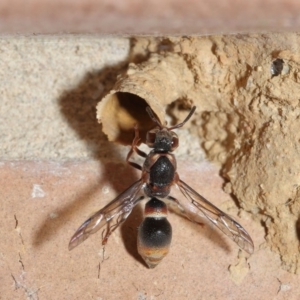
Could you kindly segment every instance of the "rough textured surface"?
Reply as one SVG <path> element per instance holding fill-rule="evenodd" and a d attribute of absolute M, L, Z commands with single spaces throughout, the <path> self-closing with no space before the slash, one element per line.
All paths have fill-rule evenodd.
<path fill-rule="evenodd" d="M 219 231 L 206 224 L 202 226 L 194 224 L 174 213 L 169 213 L 168 218 L 173 228 L 173 238 L 169 255 L 154 269 L 149 271 L 137 253 L 137 228 L 141 222 L 144 203 L 133 211 L 126 223 L 111 236 L 104 252 L 101 246 L 101 232 L 98 232 L 72 251 L 68 251 L 68 242 L 78 225 L 94 212 L 107 203 L 136 179 L 138 175 L 133 169 L 121 163 L 102 161 L 98 162 L 61 163 L 55 162 L 9 162 L 0 164 L 0 172 L 1 211 L 0 267 L 1 297 L 5 299 L 55 299 L 58 294 L 60 299 L 216 299 L 297 299 L 300 292 L 298 277 L 281 269 L 279 256 L 271 252 L 264 242 L 264 230 L 259 224 L 252 221 L 249 214 L 243 213 L 241 218 L 236 217 L 238 210 L 228 195 L 221 191 L 222 180 L 217 174 L 217 170 L 206 163 L 187 163 L 180 160 L 178 167 L 182 178 L 208 199 L 233 216 L 246 228 L 254 239 L 256 250 L 250 258 L 239 251 L 237 246 Z"/>
<path fill-rule="evenodd" d="M 132 129 L 136 123 L 139 129 L 141 138 L 145 139 L 146 132 L 153 128 L 153 123 L 146 111 L 146 107 L 150 106 L 152 110 L 158 117 L 163 125 L 166 119 L 165 108 L 173 102 L 185 95 L 186 91 L 191 89 L 194 84 L 194 78 L 186 62 L 182 56 L 168 51 L 163 56 L 156 53 L 152 53 L 148 55 L 144 53 L 140 53 L 135 50 L 141 46 L 138 39 L 134 49 L 131 54 L 131 60 L 135 61 L 137 57 L 141 59 L 141 55 L 146 61 L 142 63 L 130 63 L 125 73 L 117 77 L 118 79 L 110 93 L 100 101 L 97 107 L 97 116 L 98 120 L 102 125 L 103 132 L 107 135 L 110 141 L 115 141 L 130 145 L 132 141 Z"/>

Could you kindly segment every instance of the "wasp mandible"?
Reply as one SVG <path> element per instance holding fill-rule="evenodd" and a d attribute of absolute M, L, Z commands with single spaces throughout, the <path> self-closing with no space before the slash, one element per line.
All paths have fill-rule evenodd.
<path fill-rule="evenodd" d="M 171 201 L 176 203 L 184 214 L 193 221 L 195 215 L 204 217 L 210 221 L 237 244 L 240 248 L 251 254 L 255 248 L 251 238 L 245 229 L 228 215 L 219 209 L 181 180 L 177 172 L 176 159 L 172 153 L 179 145 L 178 135 L 172 130 L 180 128 L 189 120 L 196 110 L 194 105 L 184 121 L 174 126 L 168 127 L 160 122 L 150 107 L 146 108 L 148 114 L 157 127 L 147 132 L 146 143 L 152 150 L 147 154 L 138 148 L 141 143 L 137 126 L 135 126 L 135 136 L 126 159 L 127 163 L 141 171 L 141 178 L 104 207 L 94 214 L 81 225 L 70 240 L 69 251 L 77 246 L 98 230 L 106 225 L 102 238 L 102 245 L 106 244 L 109 237 L 116 228 L 125 221 L 135 206 L 146 197 L 150 198 L 145 207 L 145 217 L 138 231 L 138 251 L 150 268 L 154 267 L 168 254 L 172 236 L 172 228 L 167 219 L 167 207 L 164 201 Z M 183 195 L 182 199 L 178 199 L 169 195 L 173 186 L 177 186 Z M 145 159 L 143 166 L 131 161 L 131 156 L 135 153 Z M 190 213 L 191 206 L 195 208 L 196 213 Z"/>

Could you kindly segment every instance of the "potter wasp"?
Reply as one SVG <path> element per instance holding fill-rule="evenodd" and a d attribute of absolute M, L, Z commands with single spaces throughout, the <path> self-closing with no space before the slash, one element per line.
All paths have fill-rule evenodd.
<path fill-rule="evenodd" d="M 189 120 L 196 110 L 195 105 L 182 123 L 169 127 L 162 125 L 149 106 L 145 109 L 157 127 L 147 132 L 146 143 L 152 150 L 147 154 L 138 148 L 141 143 L 137 126 L 135 126 L 135 136 L 126 160 L 131 166 L 141 171 L 141 178 L 104 207 L 90 217 L 80 226 L 71 239 L 69 245 L 69 251 L 77 246 L 98 230 L 105 226 L 102 238 L 102 245 L 106 244 L 109 237 L 126 219 L 136 205 L 146 197 L 151 199 L 145 205 L 145 217 L 138 230 L 138 251 L 150 268 L 155 267 L 165 256 L 168 252 L 172 236 L 172 228 L 167 219 L 167 207 L 165 202 L 170 201 L 176 204 L 187 217 L 193 221 L 197 217 L 201 216 L 207 219 L 229 237 L 242 249 L 251 254 L 254 249 L 252 239 L 242 226 L 199 194 L 187 184 L 181 180 L 176 170 L 176 158 L 172 153 L 179 145 L 178 135 L 172 130 L 182 127 Z M 145 159 L 143 166 L 129 160 L 134 153 Z M 172 186 L 178 187 L 182 194 L 181 200 L 170 195 Z M 193 206 L 193 212 L 190 211 Z"/>

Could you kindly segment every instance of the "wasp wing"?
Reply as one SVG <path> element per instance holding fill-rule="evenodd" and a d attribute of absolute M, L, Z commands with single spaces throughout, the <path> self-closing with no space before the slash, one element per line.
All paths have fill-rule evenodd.
<path fill-rule="evenodd" d="M 105 225 L 107 225 L 107 228 L 105 236 L 103 239 L 102 243 L 105 244 L 109 236 L 121 223 L 125 221 L 128 216 L 131 212 L 133 208 L 138 202 L 145 197 L 137 197 L 142 188 L 144 184 L 142 180 L 139 180 L 118 196 L 103 208 L 98 211 L 94 214 L 81 225 L 77 230 L 71 239 L 69 243 L 69 250 L 71 250 L 80 244 L 85 240 L 92 234 L 96 232 Z"/>
<path fill-rule="evenodd" d="M 219 209 L 194 190 L 184 182 L 179 179 L 177 185 L 182 193 L 186 198 L 181 201 L 174 198 L 178 205 L 182 208 L 189 218 L 193 220 L 193 216 L 189 213 L 191 209 L 191 205 L 197 209 L 193 213 L 197 215 L 204 216 L 215 225 L 226 235 L 232 239 L 240 248 L 251 254 L 254 250 L 253 242 L 250 236 L 245 229 L 228 215 Z"/>

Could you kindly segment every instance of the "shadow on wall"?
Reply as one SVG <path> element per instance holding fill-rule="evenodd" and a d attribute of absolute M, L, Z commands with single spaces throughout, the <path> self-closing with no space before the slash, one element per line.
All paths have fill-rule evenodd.
<path fill-rule="evenodd" d="M 300 241 L 300 214 L 297 221 L 296 220 L 295 228 L 298 240 Z"/>
<path fill-rule="evenodd" d="M 101 127 L 96 118 L 96 105 L 113 87 L 117 79 L 117 76 L 125 70 L 128 64 L 128 60 L 113 66 L 108 66 L 97 72 L 91 73 L 87 73 L 78 85 L 72 89 L 64 92 L 58 100 L 61 112 L 69 125 L 77 134 L 79 138 L 84 141 L 92 153 L 92 157 L 100 162 L 103 173 L 103 178 L 97 185 L 93 184 L 80 191 L 74 196 L 64 200 L 65 205 L 56 210 L 60 217 L 49 222 L 48 216 L 45 216 L 45 220 L 38 226 L 32 243 L 36 247 L 40 246 L 50 239 L 66 226 L 67 220 L 72 220 L 73 216 L 79 213 L 81 208 L 85 206 L 100 189 L 105 183 L 109 182 L 113 189 L 119 194 L 123 191 L 138 179 L 136 170 L 129 166 L 124 166 L 125 162 L 120 152 L 118 152 L 114 144 L 107 141 L 106 137 L 102 132 Z M 135 257 L 137 256 L 133 249 L 136 245 L 130 245 L 127 243 L 135 240 L 125 238 L 126 233 L 124 233 L 124 242 L 126 239 L 126 247 L 131 254 Z M 132 228 L 139 226 L 133 222 Z M 115 172 L 119 172 L 117 181 Z M 134 130 L 132 130 L 132 136 L 134 136 Z M 122 182 L 118 179 L 122 177 Z M 132 218 L 130 223 L 132 225 Z"/>
<path fill-rule="evenodd" d="M 107 141 L 106 137 L 102 131 L 101 126 L 98 122 L 96 116 L 96 105 L 112 88 L 117 79 L 117 75 L 121 73 L 125 70 L 127 63 L 119 63 L 121 64 L 111 67 L 106 67 L 100 71 L 95 73 L 88 73 L 74 89 L 67 91 L 60 97 L 59 102 L 61 113 L 71 128 L 77 133 L 78 137 L 86 143 L 88 148 L 91 149 L 93 157 L 96 159 L 103 157 L 102 144 L 105 143 L 107 147 Z M 112 152 L 108 154 L 119 156 L 111 147 Z"/>

